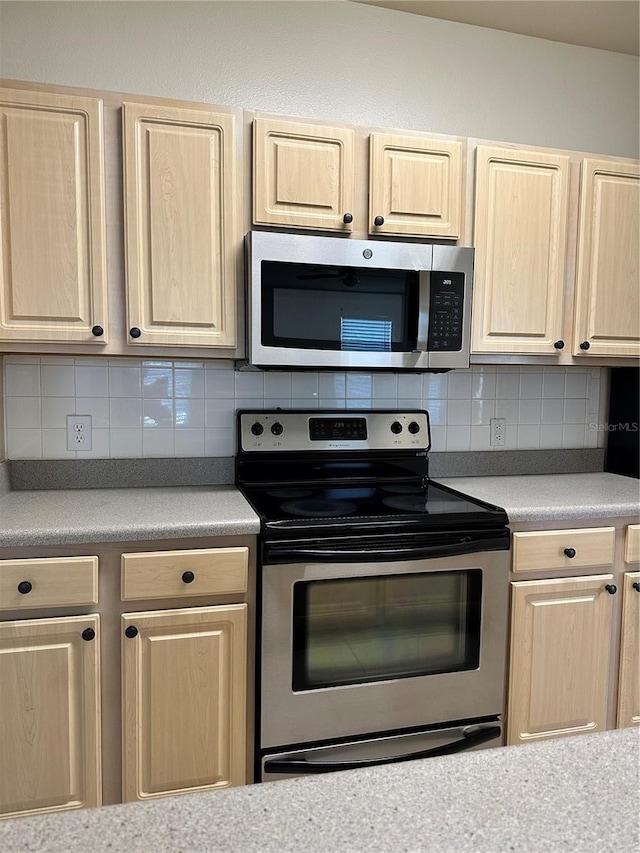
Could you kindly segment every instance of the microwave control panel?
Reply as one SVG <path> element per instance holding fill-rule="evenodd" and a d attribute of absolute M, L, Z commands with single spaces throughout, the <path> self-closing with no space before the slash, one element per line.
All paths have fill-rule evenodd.
<path fill-rule="evenodd" d="M 428 350 L 437 352 L 460 351 L 462 347 L 462 332 L 464 281 L 464 274 L 459 272 L 432 272 L 430 276 L 430 297 Z"/>

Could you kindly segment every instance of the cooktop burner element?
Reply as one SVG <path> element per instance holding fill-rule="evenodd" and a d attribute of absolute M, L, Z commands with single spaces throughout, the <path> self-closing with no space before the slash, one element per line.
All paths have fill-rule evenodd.
<path fill-rule="evenodd" d="M 418 484 L 409 484 L 400 483 L 396 484 L 382 485 L 382 491 L 392 494 L 401 495 L 408 495 L 422 493 L 422 486 Z"/>
<path fill-rule="evenodd" d="M 429 512 L 429 508 L 427 504 L 427 500 L 424 494 L 402 494 L 395 496 L 383 498 L 382 503 L 387 506 L 393 508 L 413 512 Z"/>
<path fill-rule="evenodd" d="M 348 501 L 336 500 L 312 499 L 304 499 L 288 501 L 281 505 L 281 509 L 290 514 L 296 516 L 303 516 L 321 518 L 344 516 L 354 513 L 357 509 L 357 505 Z"/>
<path fill-rule="evenodd" d="M 281 498 L 295 499 L 304 498 L 309 496 L 313 493 L 308 489 L 298 489 L 288 488 L 286 489 L 268 489 L 267 494 L 272 497 Z"/>

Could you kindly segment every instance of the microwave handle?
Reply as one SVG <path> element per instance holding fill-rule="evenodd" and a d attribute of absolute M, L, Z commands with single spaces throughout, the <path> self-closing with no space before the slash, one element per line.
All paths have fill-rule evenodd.
<path fill-rule="evenodd" d="M 345 761 L 310 762 L 302 758 L 293 757 L 267 760 L 264 765 L 264 773 L 305 774 L 318 774 L 338 771 L 373 767 L 458 753 L 472 748 L 501 736 L 502 731 L 500 725 L 490 725 L 486 727 L 471 727 L 462 730 L 462 738 L 451 743 L 421 751 L 375 759 L 365 759 Z"/>
<path fill-rule="evenodd" d="M 418 328 L 416 346 L 415 352 L 427 352 L 429 332 L 430 287 L 430 271 L 419 271 L 419 293 L 418 316 Z"/>

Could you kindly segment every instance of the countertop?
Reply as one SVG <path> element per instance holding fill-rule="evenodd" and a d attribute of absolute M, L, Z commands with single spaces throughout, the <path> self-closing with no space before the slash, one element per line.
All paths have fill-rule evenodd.
<path fill-rule="evenodd" d="M 571 474 L 443 478 L 435 478 L 437 482 L 477 498 L 504 508 L 511 522 L 518 522 L 593 518 L 636 517 L 640 514 L 640 482 L 636 479 L 608 473 Z"/>
<path fill-rule="evenodd" d="M 440 853 L 482 853 L 564 851 L 579 853 L 637 853 L 639 846 L 640 731 L 632 728 L 371 768 L 137 803 L 0 822 L 0 848 L 10 853 L 41 851 L 67 853 L 113 850 L 160 851 L 247 853 L 386 851 L 430 851 Z"/>
<path fill-rule="evenodd" d="M 256 534 L 260 528 L 259 519 L 239 491 L 234 486 L 196 486 L 192 487 L 41 491 L 14 491 L 0 496 L 0 547 L 145 540 L 248 534 Z"/>

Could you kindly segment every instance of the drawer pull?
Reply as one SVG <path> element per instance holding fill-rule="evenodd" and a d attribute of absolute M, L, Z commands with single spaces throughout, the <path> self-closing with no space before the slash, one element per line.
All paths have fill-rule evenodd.
<path fill-rule="evenodd" d="M 32 591 L 32 586 L 31 582 L 27 581 L 23 581 L 18 584 L 17 588 L 19 593 L 25 595 Z"/>
<path fill-rule="evenodd" d="M 193 582 L 195 579 L 195 574 L 191 571 L 185 571 L 182 575 L 182 580 L 185 584 L 189 584 Z"/>
<path fill-rule="evenodd" d="M 605 586 L 605 590 L 611 595 L 612 595 L 616 594 L 617 590 L 617 586 L 613 584 L 608 584 L 606 585 Z"/>
<path fill-rule="evenodd" d="M 576 550 L 573 548 L 568 547 L 564 549 L 564 553 L 569 559 L 573 559 L 576 555 Z"/>
<path fill-rule="evenodd" d="M 95 631 L 91 628 L 86 628 L 82 633 L 82 639 L 86 641 L 92 641 L 95 637 Z"/>
<path fill-rule="evenodd" d="M 136 637 L 138 633 L 138 629 L 135 626 L 131 625 L 125 629 L 125 636 L 130 639 L 132 639 Z"/>
<path fill-rule="evenodd" d="M 640 592 L 640 583 L 638 582 L 633 582 L 632 586 L 635 591 Z"/>

